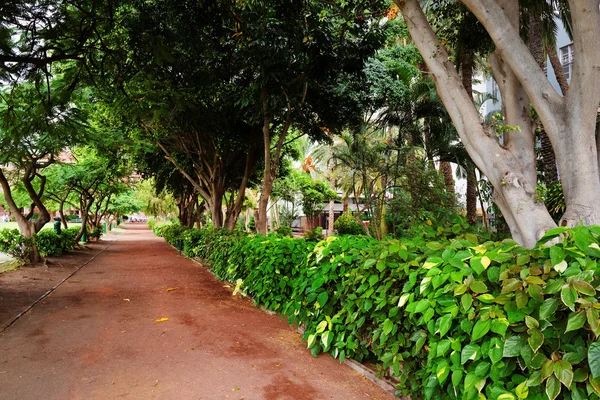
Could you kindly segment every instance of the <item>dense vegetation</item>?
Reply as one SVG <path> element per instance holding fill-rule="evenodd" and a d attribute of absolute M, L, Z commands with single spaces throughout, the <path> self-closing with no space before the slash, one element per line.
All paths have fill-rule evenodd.
<path fill-rule="evenodd" d="M 215 275 L 236 285 L 236 290 L 252 297 L 256 303 L 281 314 L 291 323 L 305 328 L 304 338 L 313 355 L 326 352 L 341 360 L 347 357 L 375 362 L 382 373 L 398 379 L 398 394 L 422 393 L 424 398 L 477 399 L 479 393 L 493 399 L 556 398 L 561 392 L 564 398 L 581 399 L 599 397 L 600 322 L 597 298 L 600 227 L 558 228 L 547 233 L 534 249 L 526 249 L 511 240 L 495 242 L 466 231 L 468 224 L 458 218 L 450 228 L 421 227 L 413 237 L 378 241 L 365 236 L 334 236 L 317 243 L 275 235 L 249 236 L 240 231 L 187 229 L 175 224 L 156 224 L 153 230 L 172 244 L 183 239 L 185 255 L 204 260 Z M 545 244 L 557 237 L 560 242 L 550 248 Z"/>

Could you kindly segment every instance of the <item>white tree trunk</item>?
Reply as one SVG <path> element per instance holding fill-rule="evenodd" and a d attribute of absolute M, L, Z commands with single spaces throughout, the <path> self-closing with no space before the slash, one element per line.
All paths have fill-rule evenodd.
<path fill-rule="evenodd" d="M 496 190 L 495 196 L 503 213 L 507 215 L 507 222 L 515 239 L 525 246 L 533 246 L 546 230 L 556 226 L 546 209 L 536 198 L 535 169 L 531 172 L 533 146 L 531 137 L 519 136 L 517 132 L 506 134 L 507 146 L 500 144 L 495 133 L 481 123 L 479 114 L 463 85 L 444 47 L 440 44 L 425 17 L 417 0 L 396 0 L 415 43 L 429 69 L 436 84 L 438 92 L 448 111 L 463 143 L 474 162 L 488 178 Z M 508 72 L 503 87 L 511 97 L 520 96 L 519 88 Z M 509 111 L 513 121 L 524 120 L 523 103 L 513 105 Z M 527 147 L 523 153 L 521 146 Z"/>
<path fill-rule="evenodd" d="M 518 29 L 511 25 L 510 17 L 518 7 L 517 0 L 461 0 L 481 22 L 489 33 L 506 63 L 522 84 L 538 114 L 545 128 L 555 151 L 567 209 L 559 224 L 566 226 L 581 224 L 600 224 L 600 204 L 597 200 L 600 193 L 600 177 L 598 164 L 597 143 L 595 137 L 595 124 L 600 94 L 600 48 L 597 44 L 597 39 L 600 35 L 600 13 L 597 0 L 569 0 L 569 7 L 572 14 L 574 57 L 571 85 L 567 94 L 564 98 L 554 90 L 526 46 L 520 38 Z"/>

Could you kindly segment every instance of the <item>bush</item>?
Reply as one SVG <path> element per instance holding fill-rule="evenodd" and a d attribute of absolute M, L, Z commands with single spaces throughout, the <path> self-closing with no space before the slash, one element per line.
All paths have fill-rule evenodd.
<path fill-rule="evenodd" d="M 89 233 L 89 237 L 92 238 L 96 239 L 98 241 L 103 234 L 103 227 L 101 226 L 95 226 L 92 231 L 93 232 Z"/>
<path fill-rule="evenodd" d="M 148 225 L 151 230 L 154 230 L 154 227 L 157 222 L 158 222 L 157 220 L 153 218 L 149 218 L 147 222 Z M 125 216 L 126 220 L 128 219 L 128 216 Z"/>
<path fill-rule="evenodd" d="M 596 291 L 599 286 L 600 227 L 557 228 L 548 232 L 532 251 L 521 247 L 511 240 L 493 242 L 463 231 L 460 223 L 446 229 L 427 224 L 411 237 L 378 241 L 365 236 L 331 237 L 318 243 L 272 235 L 251 237 L 235 232 L 207 229 L 199 237 L 196 254 L 204 259 L 219 278 L 234 282 L 258 303 L 287 316 L 290 323 L 305 325 L 304 337 L 313 355 L 327 351 L 340 360 L 348 357 L 376 362 L 383 373 L 389 372 L 399 379 L 398 394 L 416 394 L 428 399 L 510 399 L 525 398 L 538 399 L 562 397 L 568 399 L 598 399 L 600 392 L 600 308 Z M 561 242 L 551 247 L 543 245 L 552 238 Z"/>
<path fill-rule="evenodd" d="M 152 231 L 153 229 L 154 234 L 160 237 L 164 237 L 164 230 L 169 226 L 173 224 L 171 222 L 163 221 L 155 221 L 153 224 Z"/>
<path fill-rule="evenodd" d="M 281 226 L 276 229 L 275 228 L 275 233 L 280 235 L 285 236 L 291 237 L 293 236 L 293 232 L 291 227 L 283 225 L 281 225 Z"/>
<path fill-rule="evenodd" d="M 317 242 L 324 239 L 323 231 L 323 227 L 318 226 L 312 230 L 308 230 L 304 232 L 304 238 L 309 241 L 312 241 Z"/>
<path fill-rule="evenodd" d="M 353 235 L 361 235 L 365 234 L 365 230 L 363 226 L 352 216 L 348 214 L 343 214 L 338 217 L 334 224 L 334 228 L 339 235 L 344 235 L 348 234 Z"/>
<path fill-rule="evenodd" d="M 28 260 L 31 254 L 33 242 L 33 239 L 22 236 L 18 229 L 0 229 L 0 252 L 7 254 L 16 259 L 22 261 Z"/>
<path fill-rule="evenodd" d="M 57 235 L 54 230 L 46 229 L 42 230 L 35 235 L 35 242 L 42 257 L 53 256 L 61 256 L 65 251 L 69 251 L 73 249 L 75 245 L 75 238 L 78 232 L 79 228 L 70 228 L 68 229 L 62 230 L 60 235 Z"/>
<path fill-rule="evenodd" d="M 53 256 L 58 256 L 73 249 L 75 245 L 75 238 L 79 228 L 70 228 L 62 231 L 61 235 L 57 235 L 52 229 L 46 229 L 39 232 L 33 238 L 26 238 L 20 234 L 19 229 L 4 229 L 0 230 L 0 251 L 9 255 L 21 261 L 25 261 L 29 259 L 31 255 L 34 241 L 42 257 Z"/>

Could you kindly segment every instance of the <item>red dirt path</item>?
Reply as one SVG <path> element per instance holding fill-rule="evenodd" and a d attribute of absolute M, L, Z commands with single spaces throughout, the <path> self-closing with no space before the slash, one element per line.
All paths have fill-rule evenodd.
<path fill-rule="evenodd" d="M 365 378 L 328 356 L 311 357 L 297 332 L 278 316 L 268 314 L 254 307 L 250 301 L 235 297 L 204 268 L 184 258 L 145 228 L 129 225 L 124 235 L 89 264 L 84 267 L 0 336 L 0 396 L 3 400 L 72 399 L 264 399 L 268 400 L 357 399 L 393 399 Z M 164 322 L 155 322 L 161 318 L 170 318 Z"/>

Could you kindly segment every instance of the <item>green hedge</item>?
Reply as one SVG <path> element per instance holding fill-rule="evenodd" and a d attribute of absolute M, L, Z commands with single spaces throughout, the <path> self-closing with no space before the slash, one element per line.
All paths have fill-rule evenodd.
<path fill-rule="evenodd" d="M 19 260 L 25 260 L 29 259 L 33 243 L 36 244 L 39 252 L 42 257 L 53 256 L 58 256 L 73 249 L 75 245 L 75 238 L 79 229 L 77 227 L 62 230 L 60 235 L 57 235 L 54 230 L 49 229 L 45 229 L 35 234 L 34 238 L 26 238 L 21 235 L 18 229 L 4 229 L 0 230 L 0 252 L 6 253 Z"/>
<path fill-rule="evenodd" d="M 461 226 L 446 229 L 425 227 L 410 238 L 376 240 L 363 236 L 331 237 L 316 244 L 297 239 L 274 236 L 249 237 L 237 232 L 207 230 L 182 234 L 188 238 L 189 255 L 204 258 L 218 277 L 234 282 L 259 303 L 286 316 L 290 323 L 303 325 L 306 329 L 304 336 L 313 355 L 328 352 L 338 359 L 350 358 L 378 363 L 383 374 L 389 372 L 399 379 L 398 393 L 441 399 L 597 399 L 600 392 L 600 305 L 596 290 L 599 285 L 600 227 L 558 228 L 548 232 L 539 245 L 531 250 L 522 248 L 512 241 L 492 242 L 471 234 L 460 234 Z M 542 245 L 552 238 L 561 242 L 551 247 Z"/>

